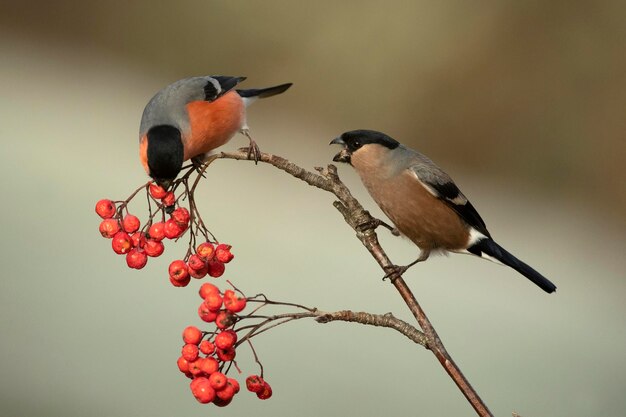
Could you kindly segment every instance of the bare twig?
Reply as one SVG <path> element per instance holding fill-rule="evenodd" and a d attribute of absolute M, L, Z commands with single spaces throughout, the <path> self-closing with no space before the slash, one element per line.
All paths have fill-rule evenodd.
<path fill-rule="evenodd" d="M 317 174 L 302 168 L 282 157 L 262 152 L 259 156 L 259 161 L 269 164 L 313 186 L 332 193 L 339 199 L 332 204 L 343 216 L 345 220 L 355 231 L 358 238 L 386 273 L 395 267 L 379 243 L 375 229 L 380 223 L 377 219 L 373 218 L 352 195 L 349 190 L 339 178 L 336 167 L 330 164 L 325 168 L 316 168 Z M 395 270 L 389 274 L 390 281 L 395 287 L 425 333 L 426 341 L 426 347 L 432 351 L 446 371 L 453 380 L 479 416 L 492 416 L 492 414 L 453 360 L 445 348 L 435 329 L 399 272 Z M 206 163 L 209 164 L 218 158 L 225 159 L 248 160 L 248 154 L 244 150 L 235 152 L 224 152 L 217 154 Z"/>

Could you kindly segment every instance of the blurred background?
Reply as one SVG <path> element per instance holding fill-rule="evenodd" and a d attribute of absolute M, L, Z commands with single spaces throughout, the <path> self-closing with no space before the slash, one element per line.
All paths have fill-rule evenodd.
<path fill-rule="evenodd" d="M 176 365 L 184 326 L 201 323 L 196 314 L 198 281 L 181 290 L 169 285 L 166 269 L 170 261 L 185 254 L 184 244 L 167 246 L 165 255 L 138 271 L 130 270 L 99 235 L 94 206 L 99 198 L 122 199 L 147 179 L 137 158 L 137 132 L 142 109 L 153 93 L 174 80 L 193 75 L 220 74 L 248 76 L 244 88 L 294 82 L 288 93 L 253 105 L 247 118 L 263 151 L 278 153 L 307 168 L 327 164 L 337 150 L 326 144 L 343 131 L 359 128 L 379 129 L 430 156 L 448 171 L 479 210 L 497 241 L 555 281 L 559 291 L 550 297 L 510 269 L 465 256 L 435 257 L 405 275 L 457 363 L 496 415 L 551 416 L 622 416 L 626 407 L 626 259 L 626 116 L 626 8 L 622 1 L 341 2 L 105 1 L 4 2 L 0 7 L 0 172 L 6 180 L 0 183 L 3 278 L 0 285 L 0 416 L 223 416 L 417 415 L 470 416 L 474 413 L 432 355 L 390 330 L 338 323 L 296 322 L 259 336 L 256 346 L 275 397 L 263 402 L 244 391 L 224 410 L 196 403 Z M 393 314 L 411 321 L 406 307 L 330 204 L 333 198 L 269 167 L 245 162 L 219 161 L 212 166 L 198 198 L 207 223 L 220 240 L 233 244 L 236 257 L 226 273 L 243 291 L 330 310 L 349 309 Z M 416 258 L 416 250 L 409 242 L 381 231 L 380 239 L 394 262 L 405 264 Z M 377 216 L 383 217 L 348 166 L 339 171 L 361 202 Z M 244 375 L 258 372 L 246 348 L 238 352 Z M 239 135 L 224 147 L 232 150 L 248 143 Z M 145 220 L 141 204 L 134 211 Z"/>

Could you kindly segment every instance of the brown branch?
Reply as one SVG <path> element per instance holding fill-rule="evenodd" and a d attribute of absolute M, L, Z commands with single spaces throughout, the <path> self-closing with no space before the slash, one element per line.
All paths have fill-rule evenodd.
<path fill-rule="evenodd" d="M 237 342 L 237 346 L 262 333 L 270 329 L 286 323 L 290 321 L 306 318 L 314 318 L 319 323 L 325 324 L 335 321 L 353 322 L 371 326 L 391 328 L 399 332 L 417 344 L 427 347 L 427 338 L 425 334 L 413 326 L 406 322 L 397 318 L 390 313 L 382 314 L 375 314 L 364 312 L 353 312 L 349 310 L 345 310 L 333 312 L 326 312 L 315 309 L 306 309 L 309 311 L 304 312 L 279 314 L 270 316 L 255 325 L 237 329 L 240 330 L 250 328 L 246 335 Z"/>
<path fill-rule="evenodd" d="M 366 325 L 391 328 L 398 331 L 412 341 L 425 347 L 429 346 L 426 335 L 415 327 L 404 321 L 395 317 L 390 312 L 383 315 L 372 314 L 364 312 L 354 312 L 346 310 L 331 313 L 322 313 L 315 320 L 320 323 L 327 323 L 333 321 L 339 321 L 354 322 Z"/>
<path fill-rule="evenodd" d="M 356 232 L 357 237 L 378 263 L 385 272 L 392 271 L 389 275 L 390 280 L 397 290 L 423 330 L 427 340 L 426 347 L 432 351 L 446 371 L 453 380 L 480 417 L 492 416 L 490 411 L 457 366 L 447 351 L 433 326 L 403 278 L 394 268 L 393 264 L 379 243 L 375 230 L 382 222 L 372 217 L 352 195 L 349 190 L 338 177 L 337 170 L 334 165 L 328 165 L 326 169 L 316 168 L 318 174 L 306 170 L 281 157 L 266 153 L 261 153 L 259 160 L 286 172 L 310 185 L 332 193 L 339 199 L 333 203 L 335 208 L 342 214 L 345 220 Z M 225 159 L 248 160 L 247 152 L 243 151 L 225 152 L 215 155 L 207 163 L 219 158 Z"/>

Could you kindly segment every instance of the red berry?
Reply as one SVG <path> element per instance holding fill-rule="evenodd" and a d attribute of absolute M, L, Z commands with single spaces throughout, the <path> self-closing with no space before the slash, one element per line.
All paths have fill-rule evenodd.
<path fill-rule="evenodd" d="M 188 362 L 192 362 L 198 359 L 199 351 L 198 346 L 194 344 L 185 344 L 182 349 L 182 357 L 188 361 Z"/>
<path fill-rule="evenodd" d="M 208 261 L 208 274 L 212 277 L 217 278 L 224 274 L 225 269 L 225 265 L 221 262 L 217 261 Z"/>
<path fill-rule="evenodd" d="M 131 235 L 131 241 L 134 247 L 136 247 L 143 248 L 146 242 L 145 234 L 142 232 L 136 232 Z"/>
<path fill-rule="evenodd" d="M 238 381 L 236 379 L 232 378 L 228 378 L 228 384 L 232 386 L 235 394 L 239 392 L 240 390 L 240 385 Z"/>
<path fill-rule="evenodd" d="M 200 318 L 204 321 L 209 323 L 215 321 L 217 316 L 217 312 L 214 312 L 210 310 L 204 302 L 202 302 L 199 307 L 198 310 L 198 314 Z M 188 279 L 190 279 L 189 276 Z"/>
<path fill-rule="evenodd" d="M 227 379 L 225 375 L 223 373 L 219 372 L 214 372 L 210 374 L 209 379 L 209 384 L 210 382 L 212 388 L 216 390 L 220 390 L 224 388 L 227 384 Z"/>
<path fill-rule="evenodd" d="M 155 199 L 161 199 L 166 196 L 167 192 L 164 188 L 157 184 L 153 182 L 149 185 L 149 191 L 151 196 Z"/>
<path fill-rule="evenodd" d="M 176 287 L 186 287 L 190 282 L 191 278 L 188 274 L 187 277 L 185 279 L 181 280 L 177 280 L 174 278 L 170 276 L 169 279 L 172 285 Z"/>
<path fill-rule="evenodd" d="M 216 319 L 215 320 L 216 326 L 221 330 L 227 329 L 227 328 L 232 326 L 236 321 L 236 317 L 231 313 L 225 310 L 221 310 L 217 315 Z"/>
<path fill-rule="evenodd" d="M 272 390 L 270 385 L 266 382 L 264 382 L 263 386 L 263 390 L 256 393 L 258 398 L 262 400 L 264 400 L 269 399 L 272 395 Z"/>
<path fill-rule="evenodd" d="M 232 398 L 228 400 L 225 401 L 216 396 L 213 400 L 213 404 L 218 407 L 225 407 L 229 405 L 232 401 Z"/>
<path fill-rule="evenodd" d="M 189 364 L 189 373 L 193 375 L 194 377 L 198 377 L 202 375 L 203 374 L 202 367 L 203 364 L 205 359 L 201 357 L 197 358 L 194 362 L 188 362 Z"/>
<path fill-rule="evenodd" d="M 189 270 L 189 275 L 194 278 L 199 279 L 203 278 L 207 275 L 208 267 L 204 266 L 200 269 L 194 269 L 190 267 L 188 268 Z"/>
<path fill-rule="evenodd" d="M 208 294 L 204 301 L 204 303 L 207 307 L 210 310 L 216 312 L 220 310 L 222 305 L 222 298 L 220 294 L 218 293 L 213 292 Z"/>
<path fill-rule="evenodd" d="M 193 326 L 189 326 L 184 329 L 183 334 L 183 341 L 187 344 L 191 344 L 198 345 L 202 339 L 203 335 L 202 333 L 197 327 Z"/>
<path fill-rule="evenodd" d="M 186 208 L 182 207 L 180 207 L 176 209 L 171 213 L 171 218 L 177 223 L 182 226 L 187 226 L 189 222 L 190 218 L 190 216 L 189 212 Z"/>
<path fill-rule="evenodd" d="M 199 290 L 199 294 L 202 299 L 205 299 L 208 294 L 213 292 L 218 293 L 219 293 L 219 289 L 215 285 L 208 283 L 203 283 L 200 288 Z"/>
<path fill-rule="evenodd" d="M 178 358 L 177 363 L 179 370 L 183 373 L 188 373 L 189 371 L 189 362 L 182 356 Z"/>
<path fill-rule="evenodd" d="M 230 290 L 226 290 L 224 294 L 224 305 L 230 312 L 237 313 L 245 309 L 247 303 L 246 298 L 240 297 L 237 296 L 234 291 Z"/>
<path fill-rule="evenodd" d="M 174 205 L 176 199 L 174 193 L 170 191 L 171 192 L 167 192 L 165 196 L 161 199 L 162 203 L 165 207 L 169 207 Z"/>
<path fill-rule="evenodd" d="M 152 239 L 148 239 L 145 243 L 144 247 L 143 247 L 146 254 L 151 257 L 157 257 L 161 255 L 164 251 L 164 245 L 161 241 L 157 241 Z"/>
<path fill-rule="evenodd" d="M 165 238 L 165 223 L 163 222 L 159 222 L 157 223 L 153 223 L 150 227 L 148 231 L 148 234 L 151 239 L 155 240 L 160 241 L 164 238 Z"/>
<path fill-rule="evenodd" d="M 183 260 L 174 260 L 169 266 L 168 271 L 171 278 L 177 281 L 186 281 L 189 277 L 189 273 L 188 268 L 186 264 Z"/>
<path fill-rule="evenodd" d="M 204 340 L 199 344 L 199 349 L 203 354 L 210 355 L 215 351 L 215 345 L 209 341 L 208 340 Z"/>
<path fill-rule="evenodd" d="M 214 342 L 215 345 L 218 349 L 227 350 L 233 347 L 237 341 L 237 334 L 232 330 L 224 330 L 216 335 Z"/>
<path fill-rule="evenodd" d="M 105 219 L 112 218 L 115 214 L 116 208 L 114 203 L 110 200 L 106 199 L 103 199 L 98 201 L 95 207 L 96 212 L 101 218 Z"/>
<path fill-rule="evenodd" d="M 223 388 L 217 391 L 216 392 L 216 396 L 220 399 L 224 401 L 229 401 L 233 398 L 235 394 L 235 390 L 233 386 L 227 383 Z M 211 382 L 211 378 L 209 378 L 210 383 Z"/>
<path fill-rule="evenodd" d="M 109 239 L 113 237 L 116 233 L 120 231 L 120 227 L 118 221 L 115 219 L 109 218 L 105 219 L 100 223 L 99 230 L 102 236 Z"/>
<path fill-rule="evenodd" d="M 132 248 L 132 242 L 130 237 L 127 233 L 123 231 L 119 231 L 113 236 L 112 241 L 112 247 L 114 252 L 118 254 L 125 254 L 129 252 Z"/>
<path fill-rule="evenodd" d="M 251 392 L 257 393 L 263 390 L 264 386 L 264 379 L 257 375 L 251 375 L 246 378 L 246 388 Z"/>
<path fill-rule="evenodd" d="M 212 243 L 208 242 L 204 242 L 197 247 L 196 252 L 202 259 L 207 260 L 212 259 L 214 255 L 215 249 Z"/>
<path fill-rule="evenodd" d="M 200 365 L 200 368 L 203 373 L 207 375 L 210 375 L 218 371 L 219 367 L 219 363 L 218 362 L 215 358 L 211 357 L 206 357 L 208 358 L 202 358 L 203 360 Z"/>
<path fill-rule="evenodd" d="M 165 236 L 169 239 L 175 239 L 179 237 L 183 234 L 186 229 L 182 227 L 178 224 L 172 219 L 170 219 L 165 222 L 164 231 Z"/>
<path fill-rule="evenodd" d="M 123 219 L 122 222 L 122 226 L 125 231 L 130 234 L 135 232 L 139 229 L 140 225 L 140 220 L 135 216 L 131 214 L 127 214 Z"/>
<path fill-rule="evenodd" d="M 194 396 L 199 402 L 204 404 L 209 403 L 214 400 L 215 396 L 215 390 L 211 387 L 208 379 L 204 377 L 200 377 L 194 379 L 190 384 L 191 391 Z"/>
<path fill-rule="evenodd" d="M 217 349 L 216 352 L 218 359 L 223 362 L 233 361 L 236 355 L 236 351 L 235 348 L 231 348 L 226 350 L 221 349 Z"/>
<path fill-rule="evenodd" d="M 128 267 L 135 269 L 142 269 L 147 263 L 147 256 L 143 250 L 137 248 L 133 248 L 128 252 L 126 256 L 126 260 Z"/>
<path fill-rule="evenodd" d="M 234 256 L 230 251 L 230 250 L 232 246 L 230 245 L 224 244 L 220 244 L 216 247 L 215 252 L 215 259 L 223 263 L 227 263 L 231 261 L 234 257 Z"/>
<path fill-rule="evenodd" d="M 198 255 L 195 254 L 190 256 L 187 263 L 190 268 L 198 270 L 206 266 L 206 265 L 205 261 L 201 259 Z"/>

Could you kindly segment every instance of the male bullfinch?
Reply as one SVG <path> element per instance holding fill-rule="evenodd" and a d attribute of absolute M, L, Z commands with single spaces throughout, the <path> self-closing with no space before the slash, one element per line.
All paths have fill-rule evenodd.
<path fill-rule="evenodd" d="M 480 215 L 447 174 L 427 157 L 402 145 L 391 137 L 379 132 L 367 130 L 357 130 L 344 133 L 330 143 L 342 145 L 343 149 L 334 157 L 333 161 L 348 163 L 354 167 L 371 196 L 400 232 L 418 246 L 421 252 L 418 259 L 401 270 L 405 270 L 418 262 L 426 260 L 433 251 L 462 253 L 471 254 L 498 262 L 513 268 L 548 293 L 554 292 L 557 288 L 552 282 L 505 250 L 493 240 Z"/>
<path fill-rule="evenodd" d="M 160 90 L 148 103 L 143 112 L 140 127 L 140 158 L 146 172 L 158 183 L 167 188 L 180 172 L 184 161 L 191 159 L 195 162 L 201 161 L 205 154 L 225 144 L 239 131 L 250 139 L 249 156 L 253 154 L 258 161 L 259 149 L 250 136 L 246 120 L 246 107 L 257 99 L 273 96 L 284 92 L 292 85 L 291 83 L 260 89 L 234 90 L 246 77 L 216 76 L 198 76 L 179 80 Z"/>

